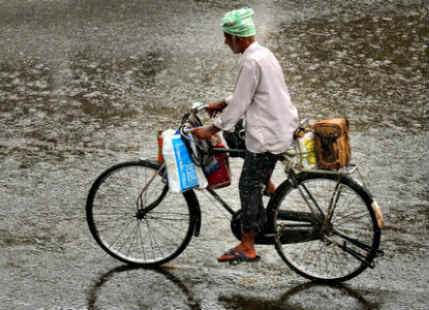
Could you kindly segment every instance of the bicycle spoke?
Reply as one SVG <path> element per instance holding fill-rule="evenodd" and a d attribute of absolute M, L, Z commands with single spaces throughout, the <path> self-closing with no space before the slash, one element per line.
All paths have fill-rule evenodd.
<path fill-rule="evenodd" d="M 350 222 L 354 223 L 359 219 L 366 217 L 367 217 L 367 213 L 366 213 L 362 211 L 357 211 L 341 217 L 335 219 L 335 225 L 339 225 L 343 223 L 348 220 Z"/>
<path fill-rule="evenodd" d="M 100 222 L 111 222 L 111 219 L 114 218 L 118 221 L 123 220 L 121 219 L 126 219 L 130 218 L 135 219 L 135 214 L 134 214 L 131 216 L 129 215 L 131 214 L 124 214 L 123 212 L 119 213 L 107 213 L 103 212 L 103 214 L 98 214 L 98 219 L 97 221 Z M 103 219 L 99 219 L 101 216 L 102 218 Z"/>
<path fill-rule="evenodd" d="M 186 215 L 184 213 L 182 218 L 169 217 L 165 217 L 169 215 L 163 215 L 163 217 L 159 217 L 147 216 L 146 217 L 147 220 L 158 221 L 158 224 L 165 226 L 168 229 L 174 228 L 176 230 L 180 231 L 185 224 L 189 222 L 190 218 Z"/>
<path fill-rule="evenodd" d="M 132 225 L 132 222 L 130 222 L 128 226 L 125 226 L 123 230 L 122 230 L 118 233 L 116 238 L 115 238 L 113 243 L 110 244 L 110 245 L 113 249 L 117 243 L 119 243 L 120 240 L 124 240 L 121 238 L 122 236 L 130 225 Z M 117 247 L 117 251 L 119 251 L 123 248 L 124 244 L 122 242 L 119 247 L 118 249 Z M 129 237 L 129 235 L 128 234 L 127 237 L 125 239 L 126 241 Z"/>
<path fill-rule="evenodd" d="M 148 221 L 145 221 L 146 225 L 148 229 L 149 239 L 150 237 L 151 248 L 155 250 L 156 249 L 158 249 L 161 254 L 163 256 L 161 248 L 158 243 L 157 243 L 155 238 L 154 238 L 152 233 L 152 229 L 150 229 Z M 155 253 L 153 253 L 153 259 L 155 259 Z"/>
<path fill-rule="evenodd" d="M 169 241 L 172 245 L 177 245 L 177 242 L 171 242 L 172 238 L 171 237 L 167 237 L 165 236 L 165 232 L 169 232 L 171 236 L 175 236 L 176 234 L 181 232 L 181 227 L 182 229 L 183 225 L 181 225 L 178 227 L 174 224 L 176 223 L 177 225 L 177 221 L 183 222 L 184 223 L 189 221 L 189 216 L 188 219 L 174 219 L 172 222 L 170 219 L 156 218 L 152 218 L 146 217 L 146 219 L 145 219 L 147 223 L 151 222 L 156 223 L 156 225 L 161 227 L 161 229 L 156 229 L 157 233 L 158 234 L 163 236 L 165 240 Z M 152 226 L 152 231 L 154 228 L 154 226 Z M 158 221 L 153 221 L 153 219 L 157 220 Z"/>
<path fill-rule="evenodd" d="M 172 236 L 175 236 L 179 231 L 180 233 L 179 229 L 175 229 L 171 227 L 171 225 L 165 223 L 159 222 L 160 223 L 156 223 L 164 229 L 162 229 L 157 230 L 157 231 L 159 234 L 164 235 L 164 231 L 168 231 Z M 172 239 L 165 237 L 169 242 Z M 171 243 L 174 244 L 176 243 Z"/>
<path fill-rule="evenodd" d="M 139 240 L 140 242 L 139 247 L 141 250 L 144 260 L 148 259 L 146 257 L 146 252 L 144 246 L 144 238 L 142 228 L 143 225 L 139 225 Z"/>
<path fill-rule="evenodd" d="M 128 240 L 132 238 L 131 242 L 127 242 L 128 244 L 128 248 L 127 246 L 126 252 L 129 256 L 130 255 L 131 251 L 136 245 L 138 237 L 138 233 L 137 233 L 139 229 L 139 222 L 137 222 L 134 228 L 129 237 L 130 237 Z"/>
<path fill-rule="evenodd" d="M 173 226 L 172 223 L 166 223 L 158 221 L 156 224 L 157 230 L 158 233 L 162 235 L 166 234 L 167 233 L 174 237 L 164 237 L 168 240 L 172 240 L 176 235 L 181 233 L 181 229 L 183 226 L 184 225 L 178 226 Z M 174 243 L 177 244 L 177 243 L 178 242 Z"/>

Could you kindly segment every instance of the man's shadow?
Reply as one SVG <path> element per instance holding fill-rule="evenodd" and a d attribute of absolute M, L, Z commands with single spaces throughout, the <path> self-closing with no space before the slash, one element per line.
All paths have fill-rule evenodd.
<path fill-rule="evenodd" d="M 172 269 L 166 268 L 148 269 L 124 265 L 113 268 L 93 281 L 87 292 L 87 310 L 94 310 L 108 308 L 126 309 L 130 305 L 144 309 L 149 308 L 176 308 L 198 310 L 202 309 L 200 300 L 194 296 L 192 290 L 193 283 L 185 285 L 181 279 L 172 273 Z M 360 309 L 379 309 L 381 305 L 367 301 L 358 291 L 344 285 L 327 285 L 310 282 L 290 288 L 278 298 L 268 297 L 248 296 L 241 294 L 222 295 L 218 296 L 218 302 L 227 309 L 248 310 L 258 309 L 259 310 L 320 309 L 321 303 L 328 305 L 339 304 L 346 300 L 343 309 L 347 308 L 347 303 L 351 302 Z M 179 269 L 174 269 L 176 274 L 184 271 Z M 237 292 L 242 290 L 237 287 Z"/>

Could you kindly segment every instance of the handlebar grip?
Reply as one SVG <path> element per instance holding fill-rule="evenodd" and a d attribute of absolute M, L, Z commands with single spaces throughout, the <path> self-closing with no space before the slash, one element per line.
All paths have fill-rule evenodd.
<path fill-rule="evenodd" d="M 192 106 L 191 110 L 194 112 L 199 112 L 199 111 L 207 109 L 208 105 L 207 103 L 197 102 L 195 102 Z"/>

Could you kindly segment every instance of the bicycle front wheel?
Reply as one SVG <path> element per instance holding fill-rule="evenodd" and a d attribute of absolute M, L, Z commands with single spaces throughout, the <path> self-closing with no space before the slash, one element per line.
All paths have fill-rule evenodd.
<path fill-rule="evenodd" d="M 276 249 L 284 261 L 297 273 L 311 280 L 316 280 L 326 282 L 341 282 L 353 278 L 372 265 L 372 261 L 376 255 L 380 240 L 380 232 L 372 206 L 372 199 L 368 192 L 349 177 L 328 173 L 304 172 L 296 175 L 296 184 L 288 180 L 281 185 L 273 198 L 274 202 L 274 227 L 276 234 Z"/>
<path fill-rule="evenodd" d="M 91 234 L 100 246 L 109 254 L 115 258 L 127 263 L 150 267 L 161 265 L 177 257 L 186 247 L 190 241 L 194 230 L 195 220 L 191 206 L 196 195 L 191 191 L 187 192 L 183 197 L 169 192 L 164 168 L 157 162 L 147 161 L 138 161 L 121 163 L 110 168 L 100 175 L 93 184 L 88 195 L 86 209 L 87 220 Z"/>

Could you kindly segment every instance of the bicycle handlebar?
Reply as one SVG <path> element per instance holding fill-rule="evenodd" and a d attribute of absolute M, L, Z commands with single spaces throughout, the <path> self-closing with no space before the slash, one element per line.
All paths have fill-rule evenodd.
<path fill-rule="evenodd" d="M 186 137 L 190 134 L 193 127 L 197 127 L 202 125 L 200 120 L 197 115 L 199 111 L 206 110 L 208 106 L 209 105 L 203 103 L 200 101 L 192 104 L 192 106 L 188 113 L 186 113 L 182 119 L 182 123 L 179 129 L 181 135 Z M 198 124 L 194 124 L 195 121 Z"/>

